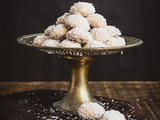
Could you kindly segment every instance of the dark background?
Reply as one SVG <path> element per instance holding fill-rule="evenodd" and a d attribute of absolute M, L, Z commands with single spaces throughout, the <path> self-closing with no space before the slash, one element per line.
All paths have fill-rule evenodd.
<path fill-rule="evenodd" d="M 1 61 L 0 81 L 65 81 L 70 79 L 70 71 L 69 66 L 67 62 L 63 57 L 59 57 L 41 52 L 33 48 L 28 47 L 18 44 L 16 40 L 18 37 L 26 34 L 39 33 L 43 32 L 48 26 L 55 23 L 57 17 L 61 16 L 65 12 L 69 11 L 70 7 L 77 0 L 12 0 L 4 1 L 6 0 L 1 0 L 0 5 L 0 33 L 1 37 L 0 42 L 0 63 Z M 117 54 L 106 56 L 98 56 L 93 62 L 90 67 L 89 76 L 89 81 L 102 81 L 111 80 L 124 81 L 128 80 L 135 81 L 140 81 L 145 80 L 149 81 L 156 80 L 156 81 L 160 80 L 160 58 L 159 54 L 160 46 L 160 38 L 159 40 L 160 33 L 159 26 L 160 28 L 159 0 L 87 0 L 88 2 L 92 2 L 96 8 L 96 12 L 102 14 L 106 18 L 109 25 L 113 25 L 117 27 L 121 30 L 123 35 L 132 36 L 143 40 L 144 44 L 141 46 L 124 50 L 124 55 Z"/>

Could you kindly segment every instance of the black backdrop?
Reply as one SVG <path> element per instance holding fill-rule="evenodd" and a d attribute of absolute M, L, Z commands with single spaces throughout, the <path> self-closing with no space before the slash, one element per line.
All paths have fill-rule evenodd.
<path fill-rule="evenodd" d="M 57 17 L 61 16 L 64 12 L 69 11 L 70 7 L 77 0 L 12 0 L 4 1 L 6 0 L 1 0 L 0 5 L 0 10 L 1 14 L 0 19 L 0 33 L 1 37 L 0 42 L 0 58 L 1 62 L 0 81 L 65 81 L 70 79 L 70 73 L 69 66 L 67 62 L 63 57 L 59 57 L 41 52 L 33 48 L 28 47 L 17 44 L 16 38 L 25 34 L 38 33 L 42 32 L 48 26 L 55 23 Z M 98 56 L 93 62 L 90 67 L 89 76 L 89 81 L 124 80 L 132 80 L 130 81 L 139 80 L 160 80 L 160 59 L 159 52 L 160 48 L 159 41 L 160 30 L 159 29 L 160 25 L 159 10 L 159 0 L 87 0 L 88 2 L 92 2 L 96 8 L 96 12 L 102 14 L 106 18 L 109 25 L 114 25 L 120 29 L 124 35 L 136 37 L 141 39 L 145 42 L 143 45 L 138 47 L 125 50 L 123 55 L 117 54 L 106 56 Z"/>

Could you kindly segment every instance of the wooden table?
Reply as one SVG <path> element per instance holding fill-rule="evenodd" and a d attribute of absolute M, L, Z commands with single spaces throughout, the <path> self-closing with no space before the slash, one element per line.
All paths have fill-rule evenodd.
<path fill-rule="evenodd" d="M 89 86 L 91 90 L 91 93 L 95 96 L 101 96 L 106 97 L 123 100 L 136 104 L 141 108 L 145 110 L 146 112 L 147 113 L 152 115 L 153 120 L 160 120 L 160 80 L 159 82 L 151 81 L 153 82 L 137 81 L 132 82 L 126 81 L 128 82 L 89 82 Z M 0 85 L 0 96 L 9 94 L 17 92 L 20 92 L 34 90 L 48 89 L 57 90 L 67 90 L 69 83 L 67 82 L 1 82 Z"/>

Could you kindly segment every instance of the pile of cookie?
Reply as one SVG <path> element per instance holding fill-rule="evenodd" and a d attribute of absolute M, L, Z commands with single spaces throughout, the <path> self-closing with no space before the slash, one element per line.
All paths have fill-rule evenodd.
<path fill-rule="evenodd" d="M 58 18 L 57 19 L 56 23 L 57 24 L 51 25 L 46 29 L 42 35 L 38 35 L 34 40 L 32 44 L 41 46 L 58 47 L 79 48 L 107 47 L 120 46 L 125 46 L 125 42 L 124 38 L 120 37 L 121 35 L 121 31 L 117 28 L 115 26 L 111 26 L 107 25 L 106 19 L 101 15 L 97 13 L 95 13 L 95 9 L 93 5 L 93 4 L 85 2 L 79 2 L 75 4 L 70 8 L 69 12 L 64 13 L 63 15 Z"/>
<path fill-rule="evenodd" d="M 113 110 L 113 109 L 105 111 L 105 110 L 102 106 L 95 102 L 85 102 L 87 103 L 83 103 L 77 110 L 78 115 L 84 120 L 126 120 L 124 115 L 118 111 L 117 110 Z"/>

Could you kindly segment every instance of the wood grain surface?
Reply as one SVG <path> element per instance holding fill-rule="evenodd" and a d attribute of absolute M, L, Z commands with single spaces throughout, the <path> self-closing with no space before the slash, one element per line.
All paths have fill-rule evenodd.
<path fill-rule="evenodd" d="M 95 96 L 101 96 L 116 99 L 123 100 L 136 104 L 141 108 L 148 114 L 149 114 L 152 116 L 153 120 L 160 120 L 160 82 L 153 82 L 139 81 L 135 81 L 133 82 L 89 82 L 89 86 L 91 90 L 91 93 Z M 40 90 L 44 89 L 49 90 L 62 90 L 66 91 L 68 87 L 69 83 L 67 82 L 1 82 L 0 85 L 0 96 L 18 92 L 21 92 L 33 90 Z"/>

